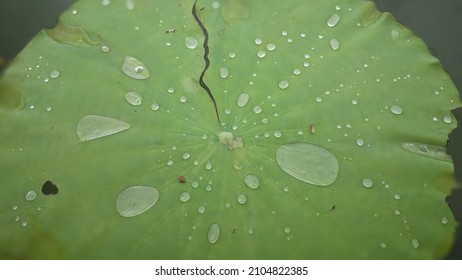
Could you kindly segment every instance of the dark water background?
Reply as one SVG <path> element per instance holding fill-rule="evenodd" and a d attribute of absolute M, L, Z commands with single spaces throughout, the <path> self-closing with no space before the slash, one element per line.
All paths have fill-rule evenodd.
<path fill-rule="evenodd" d="M 437 58 L 439 58 L 445 69 L 449 74 L 458 88 L 460 95 L 462 91 L 462 0 L 374 0 L 380 10 L 390 12 L 404 25 L 411 29 L 415 34 L 423 39 Z M 59 15 L 76 1 L 73 0 L 0 0 L 0 73 L 7 63 L 12 60 L 39 31 L 44 28 L 53 28 Z M 448 152 L 453 156 L 457 180 L 462 186 L 462 109 L 454 112 L 458 120 L 459 126 L 450 136 L 448 147 Z M 460 187 L 447 199 L 459 223 L 462 224 L 462 189 Z M 447 259 L 462 259 L 462 225 L 458 228 L 456 244 Z"/>

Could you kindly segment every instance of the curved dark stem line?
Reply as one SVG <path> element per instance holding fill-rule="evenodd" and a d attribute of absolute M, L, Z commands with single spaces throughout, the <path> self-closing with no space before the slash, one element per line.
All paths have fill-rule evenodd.
<path fill-rule="evenodd" d="M 192 14 L 197 23 L 201 29 L 204 35 L 204 41 L 203 45 L 204 51 L 204 55 L 205 67 L 202 72 L 199 79 L 199 83 L 204 90 L 206 91 L 213 103 L 215 110 L 218 122 L 220 125 L 220 120 L 217 105 L 213 95 L 211 91 L 205 82 L 204 79 L 205 74 L 208 69 L 210 65 L 210 62 L 208 57 L 209 53 L 208 41 L 209 37 L 207 29 L 205 27 L 199 18 L 196 11 L 196 6 L 197 0 L 196 0 L 192 8 Z"/>

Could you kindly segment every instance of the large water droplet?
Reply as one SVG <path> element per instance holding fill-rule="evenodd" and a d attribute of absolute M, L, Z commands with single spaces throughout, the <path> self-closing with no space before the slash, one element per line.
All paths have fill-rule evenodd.
<path fill-rule="evenodd" d="M 443 118 L 443 122 L 447 124 L 451 124 L 453 121 L 452 117 L 449 115 L 445 115 Z"/>
<path fill-rule="evenodd" d="M 159 198 L 159 191 L 155 187 L 147 186 L 131 186 L 122 191 L 118 196 L 116 203 L 116 207 L 119 214 L 124 217 L 131 217 L 136 216 L 143 213 L 155 205 Z"/>
<path fill-rule="evenodd" d="M 149 78 L 150 74 L 150 73 L 147 67 L 145 67 L 144 63 L 136 58 L 130 56 L 126 56 L 125 59 L 124 63 L 122 67 L 122 70 L 126 75 L 135 79 L 140 79 L 140 80 Z"/>
<path fill-rule="evenodd" d="M 244 107 L 248 102 L 250 97 L 247 93 L 243 93 L 241 94 L 240 94 L 237 101 L 237 105 L 240 107 Z"/>
<path fill-rule="evenodd" d="M 193 37 L 186 37 L 185 40 L 185 46 L 190 49 L 196 49 L 198 45 L 198 40 Z"/>
<path fill-rule="evenodd" d="M 130 124 L 120 120 L 109 117 L 94 115 L 87 115 L 82 118 L 79 122 L 77 126 L 76 132 L 81 142 L 88 141 L 90 140 L 107 136 L 126 130 L 130 128 Z"/>
<path fill-rule="evenodd" d="M 220 227 L 219 225 L 215 223 L 210 226 L 208 233 L 208 240 L 211 244 L 215 244 L 218 240 L 220 236 Z"/>
<path fill-rule="evenodd" d="M 276 155 L 276 159 L 281 169 L 290 175 L 304 182 L 321 186 L 327 186 L 333 183 L 337 178 L 339 170 L 339 163 L 337 158 L 331 153 L 325 149 L 315 145 L 304 143 L 295 143 L 280 146 L 277 150 Z"/>
<path fill-rule="evenodd" d="M 142 97 L 139 93 L 135 92 L 129 92 L 125 94 L 125 98 L 129 104 L 136 106 L 138 106 L 142 104 Z"/>
<path fill-rule="evenodd" d="M 35 191 L 30 191 L 26 193 L 25 199 L 28 201 L 32 201 L 36 199 L 37 195 Z"/>
<path fill-rule="evenodd" d="M 247 175 L 244 179 L 244 181 L 247 186 L 252 189 L 257 189 L 259 186 L 259 180 L 257 176 L 253 175 Z"/>
<path fill-rule="evenodd" d="M 446 151 L 445 147 L 431 145 L 411 142 L 406 142 L 402 144 L 402 147 L 406 150 L 412 153 L 418 154 L 424 156 L 430 157 L 435 159 L 450 162 L 452 162 L 452 158 L 446 152 Z"/>
<path fill-rule="evenodd" d="M 340 21 L 340 17 L 337 13 L 333 13 L 335 14 L 332 14 L 329 18 L 327 22 L 327 25 L 330 27 L 335 27 L 338 23 Z"/>

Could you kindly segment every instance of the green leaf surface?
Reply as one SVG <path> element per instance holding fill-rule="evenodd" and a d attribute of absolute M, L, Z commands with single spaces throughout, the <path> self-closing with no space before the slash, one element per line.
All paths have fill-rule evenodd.
<path fill-rule="evenodd" d="M 436 58 L 430 55 L 424 43 L 386 13 L 380 13 L 371 2 L 359 0 L 331 1 L 270 1 L 242 0 L 198 1 L 195 12 L 208 33 L 207 38 L 193 15 L 193 0 L 163 1 L 100 1 L 80 0 L 60 18 L 56 28 L 39 33 L 19 55 L 0 81 L 0 180 L 0 257 L 5 258 L 147 259 L 425 259 L 444 257 L 452 245 L 456 223 L 445 199 L 454 186 L 452 160 L 445 152 L 447 136 L 457 125 L 451 110 L 461 105 L 456 89 Z M 204 54 L 207 48 L 210 63 L 203 80 L 213 94 L 220 118 L 218 123 L 213 103 L 199 79 L 206 65 Z"/>

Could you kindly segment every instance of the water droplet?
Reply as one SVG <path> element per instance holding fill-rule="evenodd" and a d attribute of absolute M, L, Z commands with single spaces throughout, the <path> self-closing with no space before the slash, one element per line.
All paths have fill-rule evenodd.
<path fill-rule="evenodd" d="M 256 46 L 257 45 L 261 45 L 262 43 L 262 39 L 260 38 L 256 38 L 255 41 Z"/>
<path fill-rule="evenodd" d="M 330 45 L 331 47 L 334 51 L 338 49 L 339 49 L 339 47 L 340 45 L 338 40 L 334 38 L 333 37 L 330 41 Z"/>
<path fill-rule="evenodd" d="M 129 10 L 133 10 L 135 6 L 134 0 L 126 0 L 126 8 Z"/>
<path fill-rule="evenodd" d="M 257 189 L 259 186 L 259 180 L 257 176 L 253 175 L 247 175 L 244 179 L 244 181 L 247 186 L 252 189 Z"/>
<path fill-rule="evenodd" d="M 219 71 L 220 77 L 223 78 L 227 78 L 229 74 L 229 72 L 228 68 L 224 67 L 221 67 Z"/>
<path fill-rule="evenodd" d="M 275 131 L 273 134 L 275 138 L 281 138 L 282 137 L 282 133 L 279 131 Z"/>
<path fill-rule="evenodd" d="M 338 24 L 340 20 L 340 16 L 336 13 L 335 13 L 333 14 L 329 17 L 329 18 L 327 22 L 327 25 L 330 27 L 334 27 Z"/>
<path fill-rule="evenodd" d="M 211 170 L 212 168 L 212 164 L 209 162 L 207 162 L 205 166 L 206 171 L 207 170 Z"/>
<path fill-rule="evenodd" d="M 257 56 L 260 58 L 264 58 L 266 56 L 266 52 L 261 50 L 257 52 Z"/>
<path fill-rule="evenodd" d="M 244 107 L 248 102 L 250 97 L 247 93 L 243 93 L 241 94 L 240 94 L 237 101 L 237 105 L 240 107 Z"/>
<path fill-rule="evenodd" d="M 394 196 L 396 200 L 399 200 L 400 199 L 400 195 L 399 194 L 395 194 Z"/>
<path fill-rule="evenodd" d="M 187 97 L 185 96 L 181 96 L 179 100 L 182 104 L 183 103 L 187 102 Z"/>
<path fill-rule="evenodd" d="M 150 73 L 148 69 L 145 66 L 143 62 L 134 57 L 128 56 L 126 56 L 125 59 L 124 63 L 122 67 L 122 71 L 128 76 L 135 79 L 140 79 L 140 80 L 149 78 L 150 77 Z"/>
<path fill-rule="evenodd" d="M 129 104 L 136 106 L 138 106 L 142 104 L 142 97 L 139 93 L 135 92 L 129 92 L 125 94 L 125 98 Z"/>
<path fill-rule="evenodd" d="M 218 240 L 220 236 L 220 227 L 219 225 L 215 223 L 210 226 L 208 233 L 208 240 L 211 244 L 215 244 Z"/>
<path fill-rule="evenodd" d="M 104 44 L 101 48 L 101 51 L 104 53 L 108 53 L 112 50 L 111 49 L 109 46 L 105 45 Z"/>
<path fill-rule="evenodd" d="M 387 247 L 386 243 L 383 243 L 383 241 L 380 245 L 381 248 L 386 248 Z"/>
<path fill-rule="evenodd" d="M 20 219 L 19 215 L 18 217 L 17 215 L 14 220 L 16 222 L 18 222 Z"/>
<path fill-rule="evenodd" d="M 239 194 L 237 198 L 238 203 L 242 205 L 244 205 L 246 203 L 247 199 L 245 195 L 246 194 Z"/>
<path fill-rule="evenodd" d="M 276 45 L 274 43 L 271 43 L 267 44 L 267 50 L 270 51 L 274 51 L 276 49 Z"/>
<path fill-rule="evenodd" d="M 412 153 L 433 158 L 439 160 L 450 162 L 452 162 L 452 158 L 446 152 L 446 148 L 444 147 L 437 146 L 425 144 L 410 142 L 406 142 L 402 144 L 402 147 L 406 150 Z"/>
<path fill-rule="evenodd" d="M 285 233 L 289 234 L 291 231 L 290 227 L 285 227 L 284 230 Z"/>
<path fill-rule="evenodd" d="M 215 9 L 218 9 L 220 7 L 220 3 L 217 1 L 216 1 L 212 3 L 212 7 Z"/>
<path fill-rule="evenodd" d="M 367 188 L 371 188 L 373 186 L 373 182 L 372 179 L 368 178 L 364 178 L 362 181 L 363 186 Z"/>
<path fill-rule="evenodd" d="M 19 208 L 18 207 L 17 205 L 13 205 L 12 208 L 13 211 L 15 211 Z"/>
<path fill-rule="evenodd" d="M 73 15 L 75 15 L 79 12 L 77 10 L 73 9 L 72 12 Z"/>
<path fill-rule="evenodd" d="M 81 142 L 87 141 L 107 136 L 129 129 L 131 125 L 127 123 L 120 120 L 109 117 L 94 115 L 87 115 L 82 118 L 79 122 L 77 126 L 76 132 Z"/>
<path fill-rule="evenodd" d="M 364 140 L 362 138 L 358 138 L 356 142 L 358 146 L 363 146 L 364 144 Z"/>
<path fill-rule="evenodd" d="M 236 57 L 236 53 L 232 52 L 230 52 L 228 56 L 233 59 L 234 58 Z"/>
<path fill-rule="evenodd" d="M 131 186 L 122 191 L 118 196 L 116 203 L 116 207 L 119 214 L 124 217 L 133 217 L 143 213 L 151 208 L 158 201 L 159 197 L 159 191 L 155 187 L 147 186 Z"/>
<path fill-rule="evenodd" d="M 391 31 L 391 34 L 393 41 L 397 41 L 399 39 L 400 35 L 399 31 L 398 31 L 394 29 Z"/>
<path fill-rule="evenodd" d="M 401 115 L 403 111 L 402 107 L 398 105 L 393 105 L 390 110 L 393 114 L 397 115 Z"/>
<path fill-rule="evenodd" d="M 188 202 L 191 198 L 191 194 L 188 192 L 182 192 L 179 197 L 179 200 L 182 202 Z"/>
<path fill-rule="evenodd" d="M 206 210 L 204 206 L 199 206 L 197 210 L 197 211 L 199 214 L 203 214 L 205 211 Z"/>
<path fill-rule="evenodd" d="M 191 155 L 188 153 L 184 153 L 182 157 L 185 161 L 186 160 L 189 159 Z"/>
<path fill-rule="evenodd" d="M 449 115 L 445 115 L 443 118 L 443 122 L 447 124 L 451 124 L 453 121 L 452 117 Z"/>
<path fill-rule="evenodd" d="M 54 79 L 59 77 L 60 73 L 58 70 L 52 70 L 50 73 L 50 78 Z"/>
<path fill-rule="evenodd" d="M 196 49 L 198 45 L 198 40 L 193 37 L 186 37 L 184 42 L 186 47 L 189 49 Z"/>
<path fill-rule="evenodd" d="M 446 217 L 442 217 L 441 219 L 441 223 L 445 225 L 448 224 L 448 218 Z"/>
<path fill-rule="evenodd" d="M 289 84 L 290 83 L 286 80 L 283 80 L 279 82 L 278 86 L 280 89 L 284 89 L 288 88 Z"/>
<path fill-rule="evenodd" d="M 52 107 L 47 107 L 46 110 L 48 112 L 50 112 L 52 109 Z"/>
<path fill-rule="evenodd" d="M 352 102 L 353 105 L 357 105 L 358 103 L 359 102 L 355 99 L 353 99 Z"/>
<path fill-rule="evenodd" d="M 104 6 L 108 6 L 110 4 L 110 0 L 102 0 L 102 5 Z"/>
<path fill-rule="evenodd" d="M 395 215 L 397 215 L 397 216 L 401 214 L 400 210 L 396 209 L 394 211 Z"/>
<path fill-rule="evenodd" d="M 26 227 L 28 225 L 27 221 L 23 221 L 21 224 L 22 227 Z"/>
<path fill-rule="evenodd" d="M 411 242 L 413 247 L 417 249 L 418 248 L 420 247 L 420 244 L 418 240 L 414 238 Z"/>
<path fill-rule="evenodd" d="M 36 199 L 37 195 L 35 191 L 30 191 L 26 193 L 25 199 L 28 201 L 32 201 Z"/>
<path fill-rule="evenodd" d="M 173 166 L 174 165 L 174 161 L 172 160 L 168 160 L 167 162 L 167 166 Z"/>
<path fill-rule="evenodd" d="M 333 183 L 337 178 L 339 170 L 339 163 L 337 158 L 332 153 L 321 147 L 306 143 L 294 143 L 280 146 L 277 150 L 276 157 L 277 162 L 283 171 L 301 181 L 315 185 L 323 186 L 327 186 Z"/>
<path fill-rule="evenodd" d="M 153 103 L 151 106 L 151 110 L 156 111 L 160 108 L 160 105 L 157 103 Z"/>
<path fill-rule="evenodd" d="M 301 70 L 297 68 L 293 70 L 293 72 L 296 76 L 297 75 L 301 74 Z"/>
<path fill-rule="evenodd" d="M 262 112 L 262 107 L 260 106 L 256 106 L 253 108 L 253 112 L 256 114 L 258 114 Z"/>

